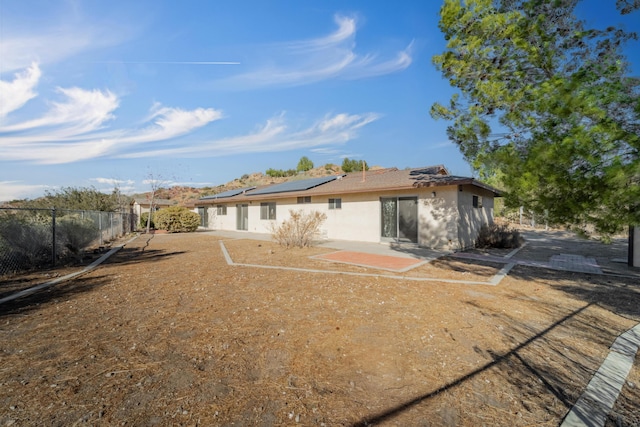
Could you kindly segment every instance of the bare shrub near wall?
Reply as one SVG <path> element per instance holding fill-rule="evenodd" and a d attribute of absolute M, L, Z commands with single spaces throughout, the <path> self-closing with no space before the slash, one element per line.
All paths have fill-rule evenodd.
<path fill-rule="evenodd" d="M 500 225 L 495 223 L 490 225 L 483 225 L 476 240 L 476 248 L 515 248 L 519 247 L 524 243 L 524 239 L 520 234 L 518 230 L 512 229 L 505 225 Z"/>
<path fill-rule="evenodd" d="M 278 244 L 287 248 L 294 247 L 304 248 L 312 245 L 314 236 L 318 233 L 320 227 L 326 219 L 326 215 L 317 211 L 313 211 L 305 214 L 303 211 L 290 210 L 290 218 L 284 221 L 279 226 L 272 223 L 271 231 L 272 237 Z"/>

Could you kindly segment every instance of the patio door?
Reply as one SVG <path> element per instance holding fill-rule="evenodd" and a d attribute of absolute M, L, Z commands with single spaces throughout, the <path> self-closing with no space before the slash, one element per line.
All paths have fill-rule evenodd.
<path fill-rule="evenodd" d="M 381 198 L 381 238 L 385 241 L 411 242 L 418 243 L 418 225 L 417 202 L 417 197 L 394 197 L 392 198 Z"/>
<path fill-rule="evenodd" d="M 207 212 L 207 208 L 205 207 L 198 207 L 198 213 L 200 216 L 200 226 L 206 228 L 207 228 L 208 224 Z"/>
<path fill-rule="evenodd" d="M 236 204 L 236 230 L 248 230 L 248 204 Z"/>

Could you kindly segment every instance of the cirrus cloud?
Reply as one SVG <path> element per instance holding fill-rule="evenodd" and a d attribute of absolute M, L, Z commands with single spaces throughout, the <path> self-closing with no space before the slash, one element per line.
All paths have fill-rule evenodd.
<path fill-rule="evenodd" d="M 248 89 L 272 86 L 299 86 L 334 78 L 347 79 L 359 79 L 380 76 L 404 70 L 411 65 L 413 42 L 409 43 L 407 47 L 387 59 L 379 59 L 378 55 L 373 53 L 357 53 L 355 38 L 357 30 L 356 18 L 337 15 L 333 18 L 338 27 L 334 32 L 326 36 L 308 40 L 294 41 L 284 44 L 280 43 L 267 48 L 271 52 L 269 61 L 270 65 L 259 66 L 250 71 L 227 78 L 214 85 L 227 88 Z"/>
<path fill-rule="evenodd" d="M 292 127 L 286 122 L 284 114 L 272 118 L 252 132 L 225 138 L 200 137 L 197 141 L 187 141 L 182 138 L 224 117 L 221 110 L 200 107 L 190 110 L 154 104 L 141 127 L 110 129 L 108 125 L 116 116 L 115 112 L 120 104 L 120 99 L 108 90 L 74 88 L 57 88 L 56 92 L 63 99 L 49 102 L 49 109 L 39 117 L 0 126 L 0 159 L 7 161 L 23 161 L 39 164 L 61 164 L 101 158 L 182 157 L 186 158 L 209 157 L 241 153 L 272 152 L 343 144 L 356 137 L 360 128 L 379 119 L 379 115 L 375 113 L 353 114 L 341 113 L 329 115 L 307 126 Z M 35 85 L 25 85 L 22 78 L 17 77 L 11 82 L 4 83 L 11 93 L 34 93 Z M 20 76 L 34 76 L 39 69 L 36 64 Z M 28 95 L 24 95 L 22 105 L 28 101 Z"/>

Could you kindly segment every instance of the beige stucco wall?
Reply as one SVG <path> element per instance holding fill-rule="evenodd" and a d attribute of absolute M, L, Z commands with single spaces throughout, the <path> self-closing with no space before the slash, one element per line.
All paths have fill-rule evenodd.
<path fill-rule="evenodd" d="M 458 241 L 459 249 L 463 249 L 473 247 L 479 232 L 482 226 L 490 224 L 493 220 L 494 200 L 492 193 L 486 190 L 480 188 L 468 186 L 462 186 L 462 191 L 458 191 L 458 208 L 459 212 L 458 229 Z M 474 195 L 482 197 L 482 208 L 474 208 L 472 203 Z"/>
<path fill-rule="evenodd" d="M 260 202 L 249 203 L 248 218 L 248 232 L 271 233 L 272 227 L 290 218 L 290 210 L 317 211 L 324 213 L 327 217 L 320 230 L 321 237 L 332 240 L 350 240 L 368 242 L 381 242 L 381 212 L 380 197 L 416 197 L 419 222 L 418 233 L 418 244 L 423 247 L 452 250 L 472 246 L 482 224 L 488 223 L 493 213 L 493 196 L 489 192 L 478 194 L 481 190 L 476 188 L 473 193 L 464 188 L 461 193 L 457 186 L 449 186 L 370 194 L 357 194 L 313 196 L 309 204 L 297 204 L 297 198 L 288 198 L 265 200 L 276 202 L 276 221 L 260 219 Z M 208 228 L 220 230 L 236 230 L 236 203 L 227 203 L 227 215 L 218 216 L 216 206 L 208 207 Z M 477 209 L 472 207 L 472 194 L 483 195 L 483 208 Z M 329 210 L 328 198 L 342 198 L 342 208 Z"/>
<path fill-rule="evenodd" d="M 457 185 L 448 187 L 438 187 L 423 193 L 419 201 L 419 216 L 420 220 L 419 237 L 419 245 L 423 247 L 441 249 L 454 250 L 458 248 L 458 231 L 457 224 L 459 216 L 458 207 Z"/>

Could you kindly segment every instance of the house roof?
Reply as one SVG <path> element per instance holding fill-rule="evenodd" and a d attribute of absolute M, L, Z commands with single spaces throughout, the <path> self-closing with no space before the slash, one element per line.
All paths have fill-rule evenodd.
<path fill-rule="evenodd" d="M 208 196 L 202 197 L 199 199 L 202 200 L 218 199 L 232 197 L 240 194 L 245 193 L 248 191 L 253 190 L 257 187 L 254 186 L 250 187 L 240 188 L 228 190 L 220 193 Z"/>
<path fill-rule="evenodd" d="M 382 169 L 341 175 L 315 186 L 307 186 L 303 183 L 290 188 L 304 188 L 299 190 L 281 191 L 270 191 L 281 184 L 259 186 L 254 190 L 226 198 L 224 202 L 239 202 L 307 196 L 334 195 L 392 191 L 431 187 L 462 185 L 470 185 L 485 189 L 499 196 L 500 192 L 496 189 L 480 182 L 472 178 L 455 176 L 450 175 L 444 166 L 439 165 L 427 167 L 399 170 L 395 168 Z M 212 201 L 200 199 L 200 204 L 205 204 Z M 318 182 L 314 179 L 302 181 Z"/>
<path fill-rule="evenodd" d="M 176 204 L 176 201 L 175 201 L 168 199 L 154 199 L 153 203 L 157 206 L 170 206 Z M 131 204 L 136 203 L 140 205 L 149 205 L 151 202 L 151 200 L 146 198 L 134 198 Z"/>

